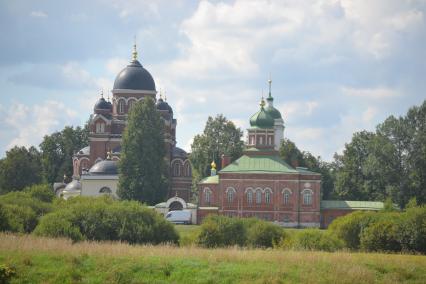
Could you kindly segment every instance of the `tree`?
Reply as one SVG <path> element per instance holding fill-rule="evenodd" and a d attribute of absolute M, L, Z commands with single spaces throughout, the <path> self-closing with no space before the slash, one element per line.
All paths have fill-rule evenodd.
<path fill-rule="evenodd" d="M 50 184 L 56 181 L 61 181 L 64 175 L 72 176 L 73 170 L 72 157 L 76 151 L 80 150 L 88 145 L 88 128 L 86 124 L 86 128 L 77 127 L 75 128 L 67 126 L 60 132 L 56 132 L 50 135 L 45 135 L 40 146 L 42 153 L 43 176 L 46 182 Z"/>
<path fill-rule="evenodd" d="M 120 198 L 137 200 L 152 205 L 164 200 L 168 191 L 168 174 L 165 160 L 164 129 L 164 122 L 155 107 L 154 99 L 147 98 L 140 102 L 136 103 L 129 115 L 128 124 L 123 134 L 121 158 L 119 165 L 119 177 L 118 194 Z"/>
<path fill-rule="evenodd" d="M 221 154 L 229 155 L 233 161 L 242 155 L 243 147 L 243 141 L 241 140 L 243 133 L 240 128 L 237 128 L 233 122 L 226 119 L 226 117 L 219 113 L 215 118 L 209 117 L 203 132 L 203 134 L 196 135 L 191 146 L 191 152 L 190 159 L 193 169 L 194 175 L 200 178 L 210 175 L 210 165 L 213 159 L 217 166 L 217 170 L 221 170 Z"/>
<path fill-rule="evenodd" d="M 42 172 L 40 164 L 40 154 L 36 148 L 32 147 L 28 148 L 15 146 L 15 147 L 6 152 L 6 157 L 0 161 L 0 193 L 6 193 L 12 191 L 19 191 L 30 185 L 40 183 L 42 180 Z"/>
<path fill-rule="evenodd" d="M 333 165 L 322 160 L 320 156 L 316 157 L 309 152 L 305 151 L 300 151 L 294 142 L 286 138 L 281 142 L 279 151 L 281 158 L 289 164 L 296 167 L 298 166 L 305 167 L 312 171 L 322 174 L 322 182 L 321 186 L 322 198 L 326 199 L 330 198 L 334 196 L 334 176 L 332 175 Z"/>

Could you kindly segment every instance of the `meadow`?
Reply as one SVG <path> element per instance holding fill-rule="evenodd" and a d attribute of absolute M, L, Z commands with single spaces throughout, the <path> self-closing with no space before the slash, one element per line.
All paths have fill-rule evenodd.
<path fill-rule="evenodd" d="M 82 242 L 74 243 L 67 239 L 56 239 L 14 234 L 0 233 L 0 263 L 12 268 L 16 273 L 10 283 L 424 283 L 426 276 L 426 256 L 416 255 L 339 252 L 332 253 L 311 251 L 296 251 L 233 248 L 205 249 L 189 245 L 181 247 L 162 245 L 157 246 L 143 245 L 132 245 L 116 242 Z M 199 228 L 195 226 L 177 227 L 184 240 L 184 233 L 189 239 Z"/>

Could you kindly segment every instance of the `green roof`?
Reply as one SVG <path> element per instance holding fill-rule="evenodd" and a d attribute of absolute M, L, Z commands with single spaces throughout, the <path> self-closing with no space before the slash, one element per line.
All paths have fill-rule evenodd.
<path fill-rule="evenodd" d="M 238 159 L 230 164 L 226 167 L 221 170 L 220 173 L 230 173 L 234 172 L 241 173 L 285 173 L 296 174 L 300 172 L 294 169 L 278 156 L 274 155 L 244 155 Z"/>
<path fill-rule="evenodd" d="M 263 106 L 261 106 L 261 109 L 253 115 L 252 115 L 250 119 L 250 123 L 251 127 L 264 128 L 273 128 L 274 126 L 274 118 L 267 112 L 265 110 Z"/>
<path fill-rule="evenodd" d="M 369 201 L 349 201 L 329 200 L 325 200 L 321 201 L 321 209 L 333 209 L 354 210 L 380 210 L 384 208 L 384 206 L 383 202 Z"/>
<path fill-rule="evenodd" d="M 217 175 L 213 176 L 209 176 L 205 178 L 198 183 L 202 184 L 218 184 L 219 182 L 219 176 Z"/>

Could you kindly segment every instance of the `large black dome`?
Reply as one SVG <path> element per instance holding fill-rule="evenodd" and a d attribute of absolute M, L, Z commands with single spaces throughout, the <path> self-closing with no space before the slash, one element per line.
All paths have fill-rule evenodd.
<path fill-rule="evenodd" d="M 108 160 L 104 160 L 102 161 L 101 161 L 92 166 L 89 171 L 89 174 L 94 175 L 116 175 L 118 174 L 118 170 L 117 161 Z"/>
<path fill-rule="evenodd" d="M 155 91 L 155 83 L 151 75 L 141 64 L 138 60 L 134 59 L 130 63 L 127 67 L 122 70 L 117 76 L 115 80 L 113 88 L 117 89 L 144 90 Z"/>

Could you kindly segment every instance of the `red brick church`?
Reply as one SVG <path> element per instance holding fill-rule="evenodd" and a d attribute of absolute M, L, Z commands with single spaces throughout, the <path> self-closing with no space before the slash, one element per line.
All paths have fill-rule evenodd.
<path fill-rule="evenodd" d="M 176 135 L 177 121 L 173 115 L 173 109 L 161 95 L 157 99 L 157 92 L 154 80 L 150 73 L 142 66 L 137 57 L 136 45 L 134 45 L 131 62 L 116 77 L 112 91 L 112 100 L 106 99 L 102 96 L 95 104 L 93 112 L 89 120 L 90 131 L 89 138 L 89 146 L 82 149 L 73 156 L 73 174 L 77 184 L 81 180 L 109 178 L 118 180 L 117 164 L 110 161 L 118 161 L 120 158 L 122 135 L 127 122 L 128 114 L 135 102 L 140 101 L 147 97 L 153 98 L 156 102 L 156 106 L 164 121 L 166 156 L 171 178 L 170 196 L 177 196 L 189 202 L 192 176 L 188 155 L 184 150 L 176 146 Z"/>
<path fill-rule="evenodd" d="M 214 161 L 211 166 L 211 176 L 204 179 L 198 184 L 199 205 L 197 218 L 199 224 L 208 214 L 218 214 L 233 217 L 255 217 L 276 223 L 286 227 L 327 227 L 334 218 L 347 214 L 355 210 L 380 210 L 384 204 L 380 202 L 346 201 L 321 201 L 321 175 L 301 167 L 293 167 L 287 164 L 279 155 L 278 150 L 284 134 L 284 124 L 281 114 L 273 105 L 274 100 L 271 94 L 271 81 L 269 81 L 269 95 L 265 102 L 262 97 L 259 110 L 250 118 L 250 126 L 247 130 L 246 150 L 240 158 L 231 163 L 229 157 L 222 156 L 222 169 L 217 173 Z"/>

